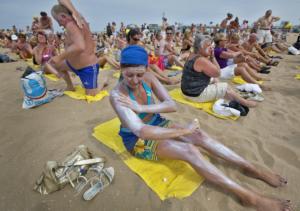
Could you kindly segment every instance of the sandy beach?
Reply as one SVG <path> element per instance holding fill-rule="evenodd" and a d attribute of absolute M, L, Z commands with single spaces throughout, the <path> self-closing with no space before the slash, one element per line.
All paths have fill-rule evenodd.
<path fill-rule="evenodd" d="M 116 117 L 107 97 L 99 102 L 89 104 L 84 101 L 74 100 L 66 96 L 59 97 L 52 102 L 31 110 L 22 110 L 23 95 L 20 85 L 20 77 L 23 72 L 15 69 L 21 66 L 25 67 L 25 62 L 20 61 L 7 64 L 0 64 L 0 113 L 1 118 L 0 125 L 1 142 L 0 153 L 1 172 L 0 177 L 0 210 L 6 211 L 83 210 L 106 210 L 110 211 L 127 210 L 162 210 L 171 211 L 188 210 L 211 211 L 244 211 L 253 209 L 243 207 L 235 197 L 212 185 L 205 182 L 189 197 L 182 200 L 176 199 L 168 199 L 163 201 L 145 184 L 143 180 L 131 171 L 115 153 L 92 137 L 93 128 L 97 125 Z M 237 169 L 218 159 L 210 159 L 220 170 L 234 180 L 250 189 L 265 195 L 291 200 L 296 210 L 300 210 L 300 105 L 300 81 L 293 78 L 300 70 L 295 69 L 300 63 L 300 56 L 281 54 L 283 58 L 277 67 L 272 67 L 270 75 L 271 81 L 267 83 L 272 87 L 272 91 L 264 92 L 265 100 L 257 108 L 251 109 L 248 115 L 235 121 L 218 119 L 202 111 L 178 103 L 178 112 L 166 116 L 181 123 L 187 123 L 196 116 L 199 120 L 202 128 L 215 138 L 248 160 L 265 168 L 273 170 L 288 179 L 288 187 L 278 188 L 273 188 L 263 182 L 246 176 Z M 115 170 L 115 178 L 112 184 L 90 202 L 84 201 L 81 196 L 74 196 L 75 192 L 69 185 L 62 190 L 49 195 L 43 196 L 33 190 L 33 185 L 41 173 L 44 165 L 49 160 L 60 160 L 73 149 L 80 144 L 86 145 L 98 156 L 104 156 L 107 160 L 106 166 L 113 166 Z M 54 82 L 47 80 L 48 88 L 64 88 L 64 81 Z M 117 83 L 117 79 L 111 77 L 112 72 L 101 72 L 100 77 L 106 73 L 111 79 L 108 91 Z M 296 34 L 291 34 L 289 39 L 295 41 Z"/>

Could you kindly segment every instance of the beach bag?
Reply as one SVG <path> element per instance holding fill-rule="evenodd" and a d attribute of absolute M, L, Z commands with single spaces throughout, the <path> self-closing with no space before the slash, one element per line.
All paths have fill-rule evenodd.
<path fill-rule="evenodd" d="M 75 166 L 76 162 L 92 158 L 92 154 L 86 146 L 80 145 L 61 162 L 53 161 L 49 161 L 47 162 L 41 175 L 34 185 L 34 190 L 44 195 L 54 192 L 63 188 L 66 184 L 70 183 L 73 187 L 73 181 L 77 179 L 83 170 L 87 172 L 87 169 L 83 169 L 84 166 L 80 165 L 76 165 Z"/>
<path fill-rule="evenodd" d="M 46 82 L 44 78 L 43 73 L 42 71 L 34 71 L 32 68 L 28 67 L 25 71 L 21 78 L 21 86 L 24 94 L 23 105 L 22 104 L 23 109 L 27 109 L 35 107 L 49 102 L 53 99 L 58 96 L 61 96 L 63 93 L 56 90 L 47 90 Z"/>

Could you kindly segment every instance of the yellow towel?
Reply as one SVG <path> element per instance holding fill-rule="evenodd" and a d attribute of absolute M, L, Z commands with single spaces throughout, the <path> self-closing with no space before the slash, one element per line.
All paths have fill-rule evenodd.
<path fill-rule="evenodd" d="M 300 70 L 300 65 L 298 65 L 297 64 L 296 69 Z"/>
<path fill-rule="evenodd" d="M 183 95 L 180 89 L 175 89 L 169 92 L 169 93 L 172 98 L 177 101 L 181 103 L 189 105 L 196 108 L 201 109 L 209 114 L 210 114 L 216 117 L 223 119 L 229 119 L 236 120 L 239 118 L 235 116 L 230 116 L 228 117 L 224 116 L 214 113 L 212 109 L 214 102 L 209 102 L 203 103 L 193 102 L 186 99 Z"/>
<path fill-rule="evenodd" d="M 59 81 L 60 80 L 56 75 L 52 74 L 44 74 L 46 78 L 48 78 L 50 80 L 55 81 Z"/>
<path fill-rule="evenodd" d="M 120 78 L 120 72 L 117 72 L 113 74 L 113 77 L 118 78 Z"/>
<path fill-rule="evenodd" d="M 175 70 L 173 71 L 183 70 L 183 68 L 179 66 L 173 65 L 170 67 L 166 69 L 171 70 Z"/>
<path fill-rule="evenodd" d="M 101 67 L 100 70 L 101 71 L 111 70 L 112 68 L 107 62 L 102 69 Z"/>
<path fill-rule="evenodd" d="M 120 126 L 120 122 L 117 117 L 96 127 L 95 126 L 93 135 L 96 139 L 104 144 L 116 152 L 123 160 L 128 167 L 142 178 L 146 183 L 159 197 L 162 200 L 173 197 L 180 198 L 180 199 L 191 195 L 201 184 L 204 180 L 204 178 L 198 175 L 191 166 L 184 162 L 176 160 L 147 161 L 146 160 L 138 159 L 134 157 L 127 152 L 121 138 L 118 134 Z"/>
<path fill-rule="evenodd" d="M 300 80 L 300 74 L 296 74 L 295 79 L 296 79 Z"/>
<path fill-rule="evenodd" d="M 240 85 L 247 83 L 244 79 L 243 80 L 241 76 L 236 76 L 232 78 L 232 82 L 238 84 L 242 84 Z M 263 84 L 263 81 L 258 81 L 259 84 Z"/>
<path fill-rule="evenodd" d="M 82 100 L 86 100 L 89 103 L 99 101 L 106 96 L 110 95 L 109 94 L 106 90 L 101 91 L 95 96 L 90 96 L 85 94 L 85 89 L 80 86 L 76 86 L 75 88 L 75 92 L 71 91 L 66 91 L 63 93 L 74 99 Z"/>

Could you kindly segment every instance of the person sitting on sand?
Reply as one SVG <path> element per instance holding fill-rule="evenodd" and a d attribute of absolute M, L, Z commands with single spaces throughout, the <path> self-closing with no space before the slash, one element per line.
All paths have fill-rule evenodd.
<path fill-rule="evenodd" d="M 45 73 L 53 73 L 51 66 L 49 70 L 49 64 L 46 63 L 53 57 L 57 55 L 57 52 L 55 46 L 49 44 L 48 42 L 47 35 L 42 31 L 41 31 L 37 33 L 37 45 L 33 50 L 33 63 L 39 65 L 41 65 L 43 68 Z M 54 71 L 55 74 L 58 71 Z"/>
<path fill-rule="evenodd" d="M 16 44 L 14 45 L 12 50 L 13 52 L 18 54 L 21 59 L 28 59 L 32 58 L 32 48 L 30 44 L 26 41 L 26 35 L 22 33 L 21 32 L 18 36 L 18 40 Z"/>
<path fill-rule="evenodd" d="M 238 58 L 243 53 L 239 52 L 234 52 L 226 48 L 227 39 L 225 35 L 221 33 L 222 34 L 217 34 L 214 39 L 215 44 L 216 46 L 214 50 L 214 53 L 217 61 L 220 66 L 221 70 L 220 77 L 222 79 L 230 79 L 235 76 L 240 75 L 246 82 L 256 84 L 260 84 L 259 81 L 262 80 L 268 80 L 264 78 L 259 76 L 256 71 L 250 68 L 245 62 L 240 62 L 242 63 L 235 64 L 235 59 L 238 60 Z M 261 85 L 259 85 L 263 88 L 267 88 L 265 86 Z"/>
<path fill-rule="evenodd" d="M 191 30 L 187 29 L 186 29 L 184 33 L 182 44 L 181 53 L 180 51 L 181 55 L 180 57 L 184 60 L 186 60 L 189 55 L 190 55 L 194 40 L 193 39 Z"/>
<path fill-rule="evenodd" d="M 32 33 L 35 35 L 39 30 L 40 26 L 39 22 L 39 18 L 37 17 L 33 17 L 33 21 L 31 27 Z"/>
<path fill-rule="evenodd" d="M 189 56 L 188 60 L 185 64 L 183 71 L 181 83 L 181 88 L 182 92 L 187 99 L 192 101 L 199 102 L 208 102 L 223 98 L 236 101 L 247 107 L 252 107 L 256 106 L 256 103 L 252 101 L 246 100 L 241 97 L 233 90 L 229 88 L 227 83 L 222 82 L 218 82 L 214 80 L 220 76 L 220 67 L 214 55 L 214 51 L 211 46 L 212 42 L 209 36 L 200 35 L 195 37 L 195 41 L 193 47 L 193 53 Z"/>
<path fill-rule="evenodd" d="M 173 40 L 174 34 L 173 28 L 169 26 L 166 29 L 166 38 L 161 40 L 160 43 L 159 55 L 164 56 L 164 67 L 167 68 L 168 68 L 175 64 L 183 68 L 183 63 L 179 61 L 177 53 L 175 50 L 175 44 Z"/>
<path fill-rule="evenodd" d="M 163 58 L 160 56 L 154 56 L 157 58 L 151 57 L 151 54 L 147 56 L 150 61 L 149 65 L 147 69 L 149 71 L 160 81 L 165 84 L 172 85 L 179 83 L 180 81 L 181 80 L 176 77 L 168 77 L 167 73 L 162 71 L 165 68 L 161 69 L 158 65 L 158 63 L 160 60 L 163 64 Z M 140 42 L 141 35 L 138 29 L 131 29 L 127 35 L 127 39 L 128 45 L 138 45 L 142 47 L 144 47 L 143 43 Z M 159 37 L 162 35 L 158 34 L 157 36 Z M 147 49 L 150 50 L 151 52 L 151 49 Z"/>
<path fill-rule="evenodd" d="M 242 43 L 243 48 L 248 51 L 250 52 L 254 52 L 256 54 L 255 58 L 259 60 L 259 61 L 264 63 L 267 65 L 277 66 L 279 62 L 277 60 L 273 60 L 268 56 L 257 42 L 257 36 L 255 33 L 251 33 L 249 37 L 249 39 Z M 253 51 L 256 50 L 256 52 Z"/>
<path fill-rule="evenodd" d="M 150 160 L 157 162 L 164 159 L 181 160 L 188 163 L 196 172 L 204 177 L 207 181 L 216 185 L 224 190 L 236 195 L 244 205 L 255 207 L 258 211 L 291 211 L 291 206 L 288 200 L 282 200 L 266 197 L 243 187 L 226 176 L 204 157 L 199 150 L 200 147 L 207 151 L 211 155 L 222 159 L 243 170 L 253 177 L 264 181 L 272 186 L 277 187 L 283 186 L 287 184 L 286 180 L 280 176 L 272 172 L 261 170 L 216 140 L 210 137 L 205 131 L 201 129 L 197 120 L 193 121 L 187 125 L 181 125 L 164 118 L 159 114 L 174 112 L 176 111 L 176 105 L 169 95 L 167 91 L 154 76 L 146 71 L 148 56 L 146 51 L 140 46 L 133 45 L 123 49 L 121 56 L 121 71 L 123 78 L 110 93 L 110 101 L 112 106 L 121 122 L 121 127 L 119 133 L 128 152 L 139 159 Z M 157 104 L 153 99 L 158 98 Z"/>
<path fill-rule="evenodd" d="M 263 73 L 269 73 L 268 69 L 270 69 L 270 67 L 266 66 L 261 66 L 259 61 L 257 59 L 257 54 L 253 52 L 250 52 L 244 49 L 242 45 L 240 43 L 240 35 L 237 33 L 235 33 L 230 36 L 230 40 L 228 44 L 227 43 L 227 48 L 235 52 L 241 52 L 243 56 L 243 58 L 250 67 L 254 69 L 258 72 Z"/>
<path fill-rule="evenodd" d="M 65 35 L 66 41 L 65 51 L 60 54 L 52 58 L 49 62 L 54 65 L 55 69 L 59 70 L 58 76 L 63 78 L 67 84 L 67 90 L 73 91 L 75 90 L 72 82 L 70 76 L 67 71 L 73 71 L 77 75 L 78 75 L 85 89 L 86 94 L 94 96 L 103 88 L 104 82 L 102 86 L 98 86 L 98 80 L 99 68 L 98 59 L 95 54 L 94 50 L 95 48 L 94 43 L 91 32 L 89 28 L 89 24 L 85 20 L 73 6 L 70 0 L 60 0 L 58 5 L 53 6 L 51 11 L 53 18 L 57 21 L 60 26 L 64 27 L 66 32 Z"/>

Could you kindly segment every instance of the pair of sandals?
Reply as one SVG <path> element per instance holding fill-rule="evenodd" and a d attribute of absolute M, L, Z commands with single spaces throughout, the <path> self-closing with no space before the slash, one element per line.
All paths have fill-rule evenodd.
<path fill-rule="evenodd" d="M 264 98 L 261 94 L 257 93 L 249 92 L 240 92 L 241 97 L 243 97 L 245 99 L 254 101 L 261 102 L 265 99 Z"/>
<path fill-rule="evenodd" d="M 85 191 L 83 195 L 83 199 L 87 201 L 91 200 L 100 192 L 101 192 L 108 186 L 112 183 L 114 176 L 114 168 L 112 167 L 104 168 L 104 162 L 103 162 L 92 165 L 86 172 L 83 168 L 82 174 L 84 174 L 85 175 L 80 175 L 77 179 L 77 183 L 75 187 L 76 195 L 80 194 L 84 188 L 86 188 L 89 184 L 89 188 Z"/>

